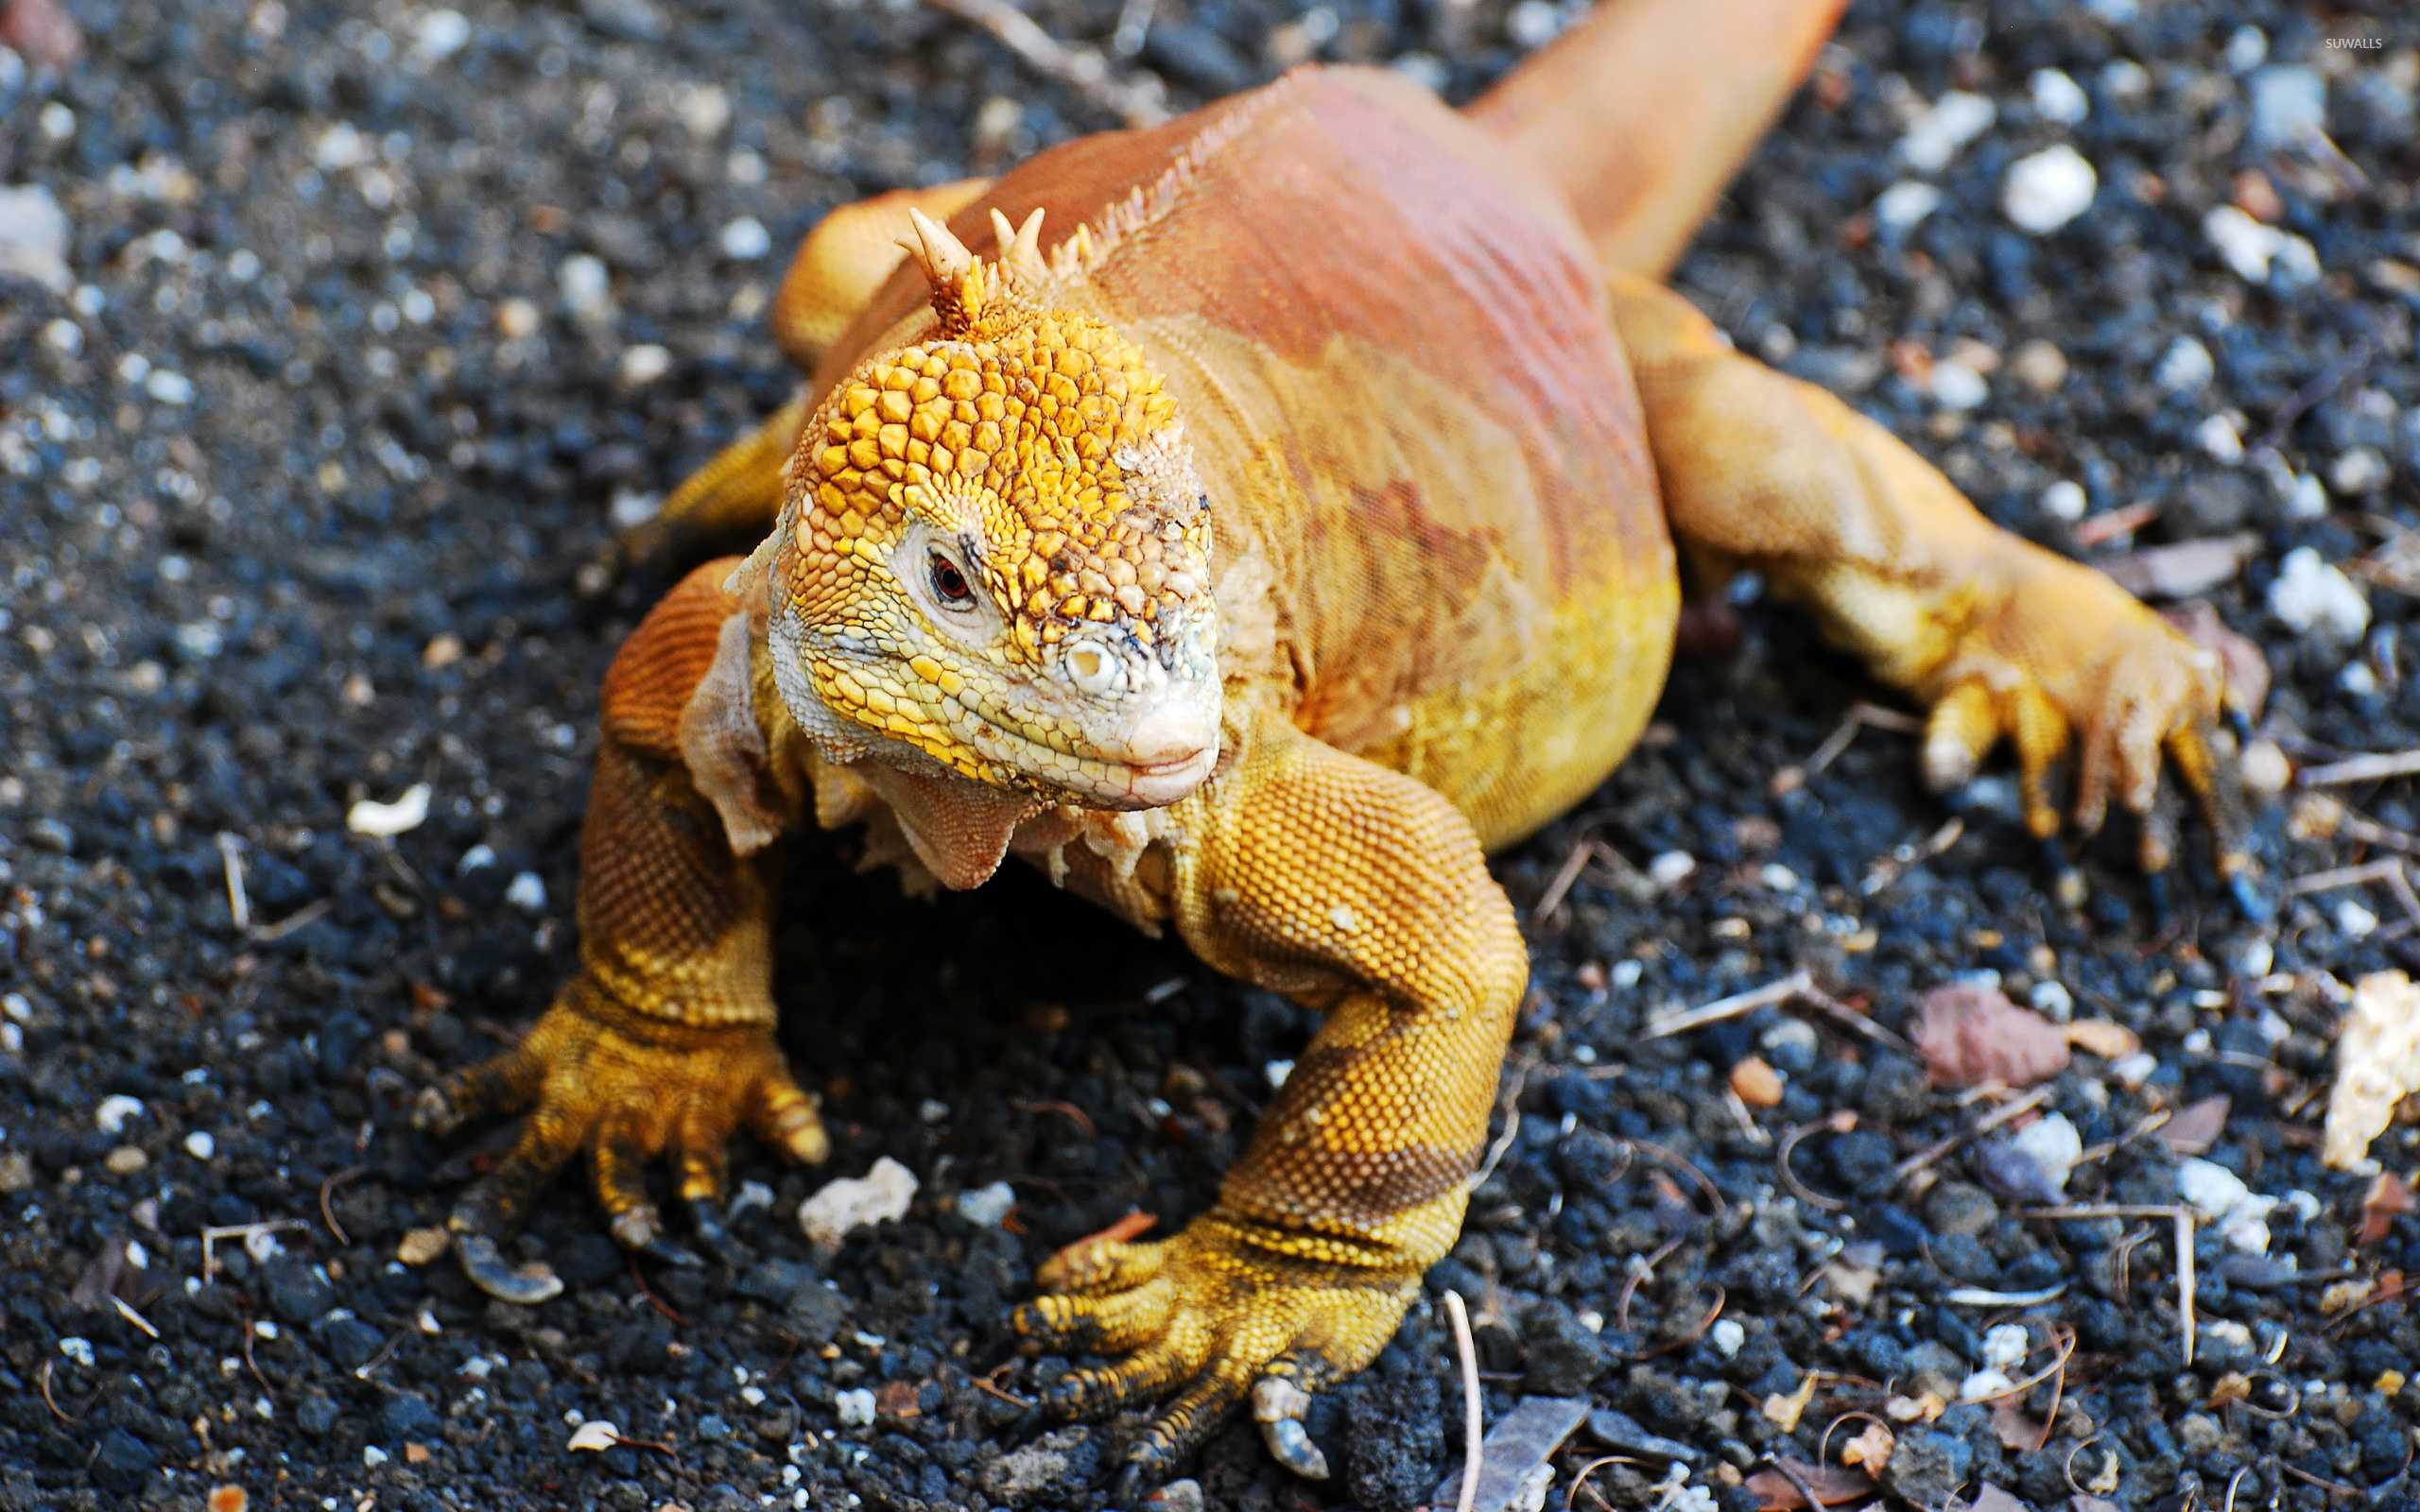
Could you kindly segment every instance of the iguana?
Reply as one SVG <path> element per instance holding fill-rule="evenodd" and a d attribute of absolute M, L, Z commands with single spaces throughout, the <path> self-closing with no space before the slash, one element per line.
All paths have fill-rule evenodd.
<path fill-rule="evenodd" d="M 2205 807 L 2228 874 L 2246 867 L 2225 796 L 2218 663 L 2101 576 L 1992 527 L 1931 466 L 1834 397 L 1748 360 L 1656 277 L 1816 53 L 1839 0 L 1617 0 L 1461 115 L 1395 74 L 1312 67 L 1158 128 L 1076 140 L 990 181 L 890 196 L 837 212 L 807 238 L 776 303 L 776 332 L 814 374 L 796 402 L 674 495 L 669 522 L 771 528 L 752 555 L 699 567 L 649 613 L 613 661 L 580 858 L 580 970 L 518 1047 L 425 1094 L 424 1127 L 526 1111 L 518 1144 L 459 1201 L 449 1222 L 470 1278 L 507 1300 L 551 1295 L 551 1274 L 504 1264 L 495 1246 L 550 1177 L 583 1150 L 620 1243 L 679 1260 L 641 1177 L 669 1156 L 700 1238 L 717 1241 L 727 1140 L 738 1126 L 806 1163 L 827 1155 L 817 1108 L 775 1046 L 770 944 L 780 836 L 801 824 L 864 826 L 866 853 L 924 886 L 976 887 L 1011 853 L 1146 931 L 1172 930 L 1206 963 L 1325 1015 L 1211 1208 L 1167 1241 L 1082 1243 L 1044 1264 L 1015 1326 L 1042 1345 L 1119 1357 L 1049 1384 L 1049 1410 L 1083 1416 L 1173 1397 L 1132 1452 L 1129 1486 L 1161 1475 L 1246 1400 L 1284 1464 L 1322 1472 L 1300 1421 L 1308 1395 L 1363 1367 L 1392 1335 L 1425 1270 L 1453 1245 L 1529 964 L 1513 909 L 1485 861 L 1595 789 L 1642 732 L 1671 661 L 1685 564 L 1700 585 L 1751 568 L 1887 682 L 1930 707 L 1921 763 L 1935 786 L 1962 782 L 2003 735 L 2014 743 L 2030 829 L 2059 830 L 2049 768 L 2076 748 L 2075 823 L 2094 830 L 2113 795 L 2145 820 L 2142 864 L 2166 867 L 2173 841 L 2152 816 L 2165 760 Z"/>

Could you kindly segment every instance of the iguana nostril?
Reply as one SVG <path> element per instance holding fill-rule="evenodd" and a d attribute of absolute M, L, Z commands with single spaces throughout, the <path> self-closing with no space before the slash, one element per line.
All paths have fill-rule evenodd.
<path fill-rule="evenodd" d="M 1122 661 L 1096 644 L 1077 643 L 1064 654 L 1063 664 L 1071 680 L 1085 693 L 1098 696 L 1112 694 L 1120 690 L 1124 681 Z"/>

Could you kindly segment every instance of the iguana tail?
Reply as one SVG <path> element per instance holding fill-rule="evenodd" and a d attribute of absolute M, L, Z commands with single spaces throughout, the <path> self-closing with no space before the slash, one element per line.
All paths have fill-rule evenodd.
<path fill-rule="evenodd" d="M 1606 269 L 1661 278 L 1754 146 L 1810 70 L 1846 0 L 1599 0 L 1593 12 L 1468 108 L 1468 116 L 1558 184 L 1570 198 Z"/>

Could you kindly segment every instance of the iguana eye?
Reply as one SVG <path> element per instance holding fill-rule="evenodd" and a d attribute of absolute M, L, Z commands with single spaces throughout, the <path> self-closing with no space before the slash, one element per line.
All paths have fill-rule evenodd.
<path fill-rule="evenodd" d="M 955 609 L 972 606 L 974 593 L 961 570 L 942 553 L 936 551 L 929 556 L 929 569 L 932 587 L 945 606 Z"/>

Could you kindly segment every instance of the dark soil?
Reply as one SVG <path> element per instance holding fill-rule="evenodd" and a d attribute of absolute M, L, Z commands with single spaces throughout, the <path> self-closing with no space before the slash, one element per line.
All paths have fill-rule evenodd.
<path fill-rule="evenodd" d="M 495 1148 L 425 1143 L 407 1125 L 418 1087 L 511 1040 L 571 965 L 575 840 L 602 667 L 662 582 L 581 580 L 612 529 L 786 391 L 760 315 L 779 257 L 748 257 L 752 216 L 779 250 L 837 202 L 987 168 L 1114 121 L 956 22 L 904 0 L 477 5 L 457 52 L 419 7 L 77 1 L 88 55 L 62 77 L 0 61 L 0 186 L 46 185 L 70 223 L 65 287 L 0 284 L 0 1507 L 199 1506 L 215 1486 L 292 1508 L 1101 1505 L 1131 1422 L 1035 1435 L 1013 1403 L 1060 1366 L 1016 1357 L 1002 1320 L 1050 1250 L 1140 1206 L 1171 1228 L 1204 1206 L 1307 1019 L 1019 876 L 927 906 L 850 872 L 847 836 L 797 846 L 781 953 L 788 1051 L 825 1093 L 836 1158 L 812 1175 L 740 1147 L 734 1176 L 770 1195 L 740 1222 L 752 1266 L 634 1271 L 567 1178 L 529 1227 L 570 1290 L 527 1312 L 393 1258 Z M 1502 858 L 1498 874 L 1529 910 L 1585 837 L 1611 849 L 1531 930 L 1537 974 L 1508 1083 L 1520 1114 L 1457 1248 L 1378 1366 L 1314 1415 L 1340 1482 L 1294 1483 L 1237 1427 L 1195 1469 L 1204 1505 L 1250 1510 L 1425 1502 L 1460 1433 L 1439 1292 L 1472 1299 L 1492 1417 L 1526 1391 L 1582 1391 L 1698 1453 L 1689 1487 L 1732 1509 L 1767 1454 L 1813 1462 L 1927 1385 L 1954 1402 L 1997 1322 L 2031 1324 L 2019 1379 L 2049 1367 L 2006 1446 L 1984 1404 L 1902 1424 L 1886 1485 L 1913 1506 L 1997 1487 L 2034 1509 L 2090 1493 L 2126 1509 L 2410 1504 L 2420 1320 L 2330 1283 L 2420 1271 L 2420 1215 L 2357 1245 L 2367 1181 L 2317 1161 L 2341 984 L 2420 954 L 2386 886 L 2279 896 L 2281 879 L 2365 857 L 2330 806 L 2288 793 L 2257 823 L 2273 922 L 2248 922 L 2192 853 L 2164 906 L 2131 870 L 2126 834 L 2078 850 L 2081 892 L 2022 833 L 2003 767 L 1946 801 L 1920 792 L 1910 740 L 1870 729 L 1821 773 L 1789 780 L 1871 687 L 1784 611 L 1747 602 L 1732 655 L 1682 666 L 1646 746 L 1581 814 Z M 1925 4 L 1863 3 L 1678 276 L 1744 348 L 1838 389 L 1926 452 L 2001 523 L 2079 555 L 2249 530 L 2257 547 L 2210 600 L 2275 674 L 2266 734 L 2296 761 L 2420 745 L 2393 552 L 2355 635 L 2297 631 L 2271 610 L 2288 551 L 2351 563 L 2420 525 L 2413 19 L 2248 2 Z M 2185 1363 L 2166 1221 L 2028 1219 L 2027 1169 L 1996 1136 L 1900 1179 L 1891 1168 L 1980 1115 L 1900 1056 L 1779 1008 L 1652 1042 L 1643 1021 L 1804 970 L 1897 1028 L 1918 991 L 1962 976 L 2140 1032 L 2154 1069 L 2078 1056 L 2047 1104 L 2098 1146 L 2156 1111 L 2224 1091 L 2231 1110 L 2206 1158 L 2277 1197 L 2266 1256 L 2199 1229 L 2196 1358 Z M 1343 0 L 1309 23 L 1255 0 L 1162 0 L 1141 53 L 1183 107 L 1269 77 L 1291 48 L 1409 66 L 1467 98 L 1554 22 L 1547 7 Z M 887 1154 L 923 1181 L 914 1210 L 818 1263 L 792 1221 L 802 1197 Z M 2093 208 L 2052 236 L 2018 232 L 1998 208 L 2009 164 L 2064 139 L 2100 171 Z M 2247 283 L 2203 231 L 2231 198 L 2309 242 L 2319 276 Z M 1955 86 L 1998 101 L 1998 122 L 1930 175 L 1893 163 L 1907 114 Z M 2179 1155 L 2140 1136 L 2076 1170 L 2070 1200 L 2173 1204 Z M 389 845 L 346 833 L 350 803 L 433 787 L 428 820 Z M 2300 78 L 2260 66 L 2317 69 L 2332 144 L 2267 146 Z M 2084 88 L 2090 113 L 2062 127 L 2029 104 L 2032 70 L 2055 65 Z M 1787 1079 L 1778 1108 L 1734 1111 L 1723 1077 L 1753 1052 Z M 1117 4 L 1054 0 L 1033 11 L 1058 36 L 1107 43 Z M 2402 781 L 2339 791 L 2379 827 L 2411 830 L 2416 794 Z M 1651 1507 L 1661 1469 L 1609 1465 L 1579 1498 Z M 2131 541 L 2043 506 L 2064 479 L 2094 515 L 2155 504 Z M 1876 198 L 1904 177 L 1943 195 L 1912 229 L 1882 224 Z M 1013 1230 L 970 1224 L 954 1194 L 1008 1180 Z M 1987 369 L 1979 405 L 1948 409 L 1933 359 Z M 2204 427 L 2227 413 L 2274 459 L 2220 460 Z M 1799 1143 L 1784 1184 L 1775 1140 L 1841 1109 L 1858 1124 Z M 2158 381 L 2181 337 L 2212 359 L 2206 384 Z M 251 930 L 231 919 L 221 836 L 242 855 Z M 1955 1288 L 2064 1292 L 2036 1306 L 1958 1304 Z M 1789 1433 L 1765 1409 L 1814 1373 L 1816 1392 Z M 633 1441 L 598 1454 L 565 1448 L 589 1418 Z M 2406 1175 L 2420 1152 L 2400 1125 L 2373 1153 Z M 836 1399 L 865 1389 L 881 1415 L 842 1427 Z M 1677 850 L 1696 870 L 1662 891 L 1644 873 Z M 596 258 L 606 303 L 576 314 L 581 273 Z"/>

